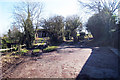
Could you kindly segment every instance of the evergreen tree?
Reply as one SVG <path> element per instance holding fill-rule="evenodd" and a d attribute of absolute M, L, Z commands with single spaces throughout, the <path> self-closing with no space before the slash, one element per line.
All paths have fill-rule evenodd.
<path fill-rule="evenodd" d="M 32 45 L 34 38 L 34 30 L 32 22 L 30 18 L 31 16 L 29 10 L 29 5 L 28 7 L 28 16 L 24 24 L 24 33 L 25 43 L 27 48 L 31 48 L 32 46 Z"/>

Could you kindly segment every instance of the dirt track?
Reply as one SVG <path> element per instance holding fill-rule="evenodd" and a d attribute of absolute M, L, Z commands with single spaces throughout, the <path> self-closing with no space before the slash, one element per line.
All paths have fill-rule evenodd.
<path fill-rule="evenodd" d="M 44 54 L 38 57 L 26 58 L 26 62 L 19 64 L 15 69 L 8 77 L 13 78 L 76 78 L 78 75 L 79 73 L 79 77 L 83 77 L 83 76 L 95 78 L 117 78 L 118 76 L 118 57 L 114 54 L 107 48 L 81 48 L 74 46 L 68 46 L 62 45 L 58 50 L 53 52 L 47 53 L 42 53 Z"/>

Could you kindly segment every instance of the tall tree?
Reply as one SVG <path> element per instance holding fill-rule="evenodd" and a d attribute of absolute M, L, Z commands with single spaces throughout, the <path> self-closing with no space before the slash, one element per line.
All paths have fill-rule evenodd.
<path fill-rule="evenodd" d="M 110 10 L 104 8 L 103 11 L 102 11 L 99 13 L 95 14 L 91 17 L 90 17 L 86 26 L 87 28 L 92 34 L 95 41 L 101 41 L 103 44 L 105 41 L 106 44 L 110 43 L 110 41 L 112 38 L 112 31 L 115 30 L 116 30 L 116 26 L 115 21 L 116 23 L 115 16 L 112 15 L 112 17 L 108 11 Z"/>
<path fill-rule="evenodd" d="M 103 10 L 103 8 L 105 8 L 106 7 L 107 9 L 108 7 L 111 12 L 112 13 L 116 11 L 117 8 L 118 10 L 120 2 L 119 0 L 88 0 L 86 1 L 82 0 L 78 0 L 78 1 L 82 7 L 83 6 L 85 8 L 86 8 L 91 11 L 99 13 L 99 12 Z"/>
<path fill-rule="evenodd" d="M 40 2 L 19 2 L 21 3 L 16 3 L 15 7 L 14 5 L 14 9 L 13 16 L 14 20 L 13 24 L 14 24 L 20 28 L 24 28 L 23 27 L 25 21 L 28 17 L 28 6 L 29 8 L 29 12 L 31 17 L 30 18 L 35 28 L 37 28 L 39 26 L 40 22 L 41 15 L 43 10 L 43 4 Z"/>
<path fill-rule="evenodd" d="M 100 14 L 100 16 L 99 17 L 103 19 L 103 23 L 108 25 L 103 25 L 108 27 L 108 30 L 110 30 L 113 25 L 111 25 L 111 21 L 113 20 L 113 15 L 114 15 L 116 10 L 119 8 L 120 2 L 119 0 L 87 0 L 88 2 L 87 3 L 82 1 L 83 0 L 78 0 L 81 5 L 89 10 L 93 12 L 95 12 L 95 14 Z M 106 12 L 107 16 L 105 14 Z"/>
<path fill-rule="evenodd" d="M 82 28 L 82 24 L 79 17 L 77 16 L 69 16 L 71 17 L 67 17 L 66 20 L 65 30 L 66 34 L 66 38 L 70 39 L 70 37 L 73 37 L 74 38 L 74 42 L 77 42 L 77 30 L 83 29 Z"/>
<path fill-rule="evenodd" d="M 64 17 L 60 16 L 55 16 L 48 19 L 49 20 L 44 20 L 43 22 L 43 26 L 42 27 L 47 30 L 49 30 L 49 34 L 51 42 L 62 42 L 63 41 L 64 33 Z"/>
<path fill-rule="evenodd" d="M 20 40 L 22 33 L 18 30 L 19 29 L 14 26 L 13 28 L 8 30 L 8 37 L 10 41 L 10 43 L 21 43 L 21 40 Z"/>
<path fill-rule="evenodd" d="M 95 40 L 97 40 L 101 38 L 102 36 L 104 40 L 105 38 L 109 40 L 109 42 L 112 37 L 112 34 L 111 33 L 112 29 L 116 29 L 115 20 L 115 15 L 114 17 L 115 12 L 118 8 L 118 6 L 120 2 L 119 0 L 89 0 L 88 3 L 81 1 L 83 0 L 78 0 L 81 4 L 83 6 L 89 10 L 93 12 L 95 12 L 95 14 L 91 17 L 90 17 L 88 21 L 87 26 L 89 30 L 92 34 L 93 35 Z"/>
<path fill-rule="evenodd" d="M 24 34 L 25 38 L 25 43 L 27 47 L 28 48 L 32 47 L 32 45 L 34 38 L 34 30 L 32 22 L 30 18 L 31 16 L 29 10 L 29 4 L 28 7 L 28 16 L 24 24 L 24 28 L 25 36 Z"/>
<path fill-rule="evenodd" d="M 16 3 L 18 4 L 14 7 L 15 9 L 13 13 L 14 20 L 13 24 L 17 27 L 18 27 L 21 32 L 22 30 L 23 36 L 22 38 L 24 38 L 24 42 L 28 48 L 31 47 L 32 43 L 34 39 L 34 33 L 38 27 L 38 26 L 40 23 L 40 19 L 41 13 L 43 9 L 43 7 L 42 3 L 38 2 L 24 2 L 20 3 Z"/>

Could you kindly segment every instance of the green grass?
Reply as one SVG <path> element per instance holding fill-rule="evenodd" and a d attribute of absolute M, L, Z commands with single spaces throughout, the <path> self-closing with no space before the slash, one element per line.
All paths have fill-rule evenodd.
<path fill-rule="evenodd" d="M 46 37 L 42 38 L 37 38 L 34 40 L 34 44 L 36 40 L 38 43 L 43 43 L 41 42 L 45 43 L 48 39 L 49 41 L 49 37 Z"/>
<path fill-rule="evenodd" d="M 80 34 L 77 34 L 77 36 L 80 36 Z"/>
<path fill-rule="evenodd" d="M 90 33 L 87 37 L 87 35 L 84 36 L 84 38 L 93 38 L 93 37 Z"/>
<path fill-rule="evenodd" d="M 42 50 L 45 52 L 49 52 L 57 49 L 59 47 L 57 46 L 49 46 L 46 48 Z"/>
<path fill-rule="evenodd" d="M 34 46 L 43 45 L 46 43 L 36 43 L 38 44 L 33 44 Z"/>
<path fill-rule="evenodd" d="M 44 37 L 45 40 L 48 40 L 50 38 L 48 37 Z M 43 38 L 36 38 L 39 40 L 43 40 Z"/>
<path fill-rule="evenodd" d="M 22 48 L 21 53 L 27 53 L 29 51 L 27 49 L 23 49 Z"/>
<path fill-rule="evenodd" d="M 13 51 L 9 53 L 12 53 L 8 55 L 11 55 L 16 56 L 14 55 L 20 56 L 24 54 L 24 53 L 28 53 L 29 50 L 28 50 L 24 48 L 25 49 L 21 49 L 20 53 L 19 51 Z"/>
<path fill-rule="evenodd" d="M 35 49 L 34 48 L 33 53 L 39 53 L 40 51 L 40 49 Z"/>

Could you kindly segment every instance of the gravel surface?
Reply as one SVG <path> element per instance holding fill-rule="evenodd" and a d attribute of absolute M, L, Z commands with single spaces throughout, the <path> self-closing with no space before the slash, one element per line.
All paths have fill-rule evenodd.
<path fill-rule="evenodd" d="M 20 64 L 15 68 L 13 72 L 9 73 L 9 75 L 7 75 L 7 77 L 12 78 L 77 78 L 75 77 L 80 78 L 88 77 L 91 78 L 117 78 L 118 76 L 118 57 L 114 54 L 107 48 L 103 47 L 105 48 L 94 47 L 96 48 L 79 48 L 78 46 L 74 46 L 68 45 L 62 44 L 57 51 L 55 51 L 47 53 L 43 53 L 41 56 L 37 57 L 30 57 L 26 58 L 25 62 Z"/>

